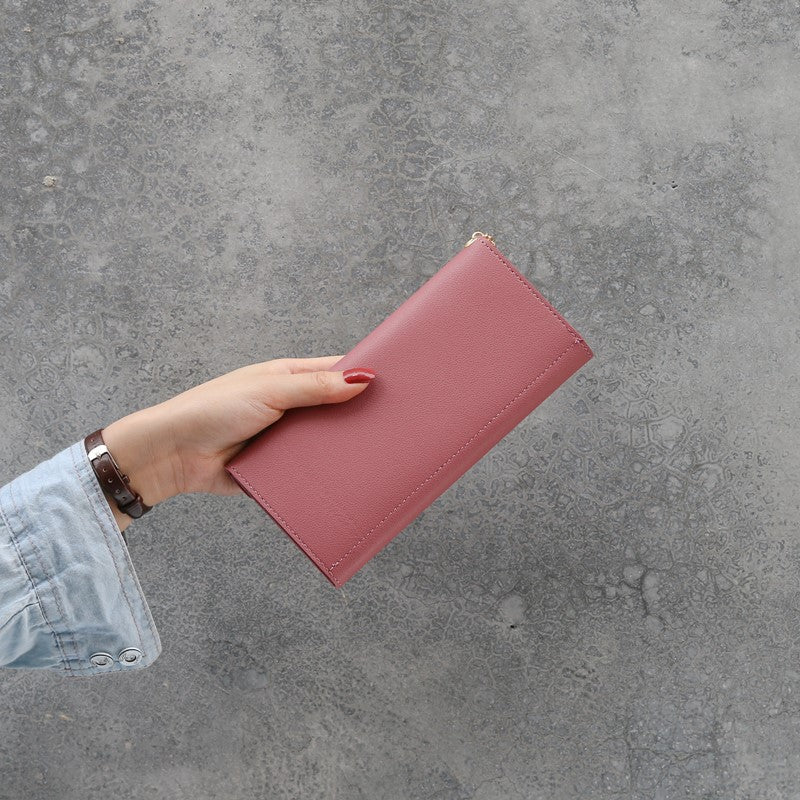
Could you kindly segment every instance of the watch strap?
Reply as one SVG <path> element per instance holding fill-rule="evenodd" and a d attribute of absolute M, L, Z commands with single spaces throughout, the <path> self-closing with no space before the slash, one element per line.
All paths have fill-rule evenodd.
<path fill-rule="evenodd" d="M 145 504 L 139 493 L 129 485 L 129 477 L 122 472 L 103 440 L 101 428 L 85 437 L 84 443 L 89 460 L 103 491 L 112 497 L 121 511 L 133 518 L 139 518 L 153 507 Z"/>

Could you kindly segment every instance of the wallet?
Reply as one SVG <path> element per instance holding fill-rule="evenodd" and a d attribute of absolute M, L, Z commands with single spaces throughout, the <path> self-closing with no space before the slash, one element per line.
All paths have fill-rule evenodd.
<path fill-rule="evenodd" d="M 361 393 L 344 402 L 287 409 L 278 421 L 260 433 L 226 464 L 226 470 L 245 492 L 267 512 L 335 587 L 341 587 L 484 455 L 594 355 L 584 339 L 499 250 L 491 236 L 476 231 L 468 243 L 330 369 L 368 368 L 377 375 Z"/>

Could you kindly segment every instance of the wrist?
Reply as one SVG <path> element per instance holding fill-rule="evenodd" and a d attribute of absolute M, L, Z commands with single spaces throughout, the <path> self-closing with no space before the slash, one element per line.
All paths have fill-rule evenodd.
<path fill-rule="evenodd" d="M 169 430 L 156 407 L 150 407 L 130 414 L 111 423 L 102 430 L 103 440 L 120 469 L 129 479 L 129 486 L 139 494 L 146 505 L 153 506 L 179 493 L 175 476 L 172 442 Z M 120 511 L 113 497 L 107 494 L 113 512 L 118 523 L 128 523 L 132 518 Z"/>

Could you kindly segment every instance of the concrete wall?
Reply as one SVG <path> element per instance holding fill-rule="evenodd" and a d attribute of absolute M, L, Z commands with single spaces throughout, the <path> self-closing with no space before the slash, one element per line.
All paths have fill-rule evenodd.
<path fill-rule="evenodd" d="M 242 365 L 271 358 L 345 353 L 455 253 L 475 228 L 493 232 L 500 247 L 585 336 L 597 355 L 337 593 L 250 498 L 176 497 L 130 526 L 130 551 L 165 645 L 159 661 L 144 672 L 80 681 L 31 672 L 0 675 L 0 796 L 5 800 L 333 798 L 344 800 L 512 800 L 578 798 L 691 798 L 757 800 L 800 796 L 798 355 L 798 214 L 800 62 L 797 7 L 789 2 L 598 0 L 412 3 L 334 2 L 5 2 L 0 20 L 0 198 L 1 484 L 105 423 Z"/>

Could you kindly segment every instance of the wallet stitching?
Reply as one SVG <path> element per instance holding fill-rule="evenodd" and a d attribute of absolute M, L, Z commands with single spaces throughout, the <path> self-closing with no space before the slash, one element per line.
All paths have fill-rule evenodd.
<path fill-rule="evenodd" d="M 372 536 L 374 532 L 399 508 L 448 464 L 523 394 L 531 388 L 535 383 L 576 345 L 580 344 L 591 358 L 592 352 L 581 336 L 517 271 L 484 240 L 479 241 L 487 248 L 535 298 L 551 312 L 565 328 L 576 338 L 565 350 L 532 379 L 526 386 L 486 423 L 466 442 L 376 524 L 344 554 L 328 567 L 303 539 L 235 466 L 230 467 L 239 477 L 260 499 L 271 512 L 313 558 L 318 565 L 333 576 L 333 568 L 342 563 L 357 548 Z"/>
<path fill-rule="evenodd" d="M 478 241 L 487 248 L 522 284 L 526 289 L 532 293 L 535 298 L 547 308 L 570 333 L 577 337 L 583 347 L 591 357 L 593 354 L 581 336 L 529 282 L 505 259 L 483 238 Z"/>
<path fill-rule="evenodd" d="M 335 562 L 330 565 L 328 571 L 342 562 L 358 547 L 372 535 L 375 530 L 379 527 L 399 508 L 411 497 L 415 494 L 490 425 L 510 406 L 573 348 L 581 340 L 575 340 L 553 361 L 546 367 L 528 384 L 484 425 L 466 442 L 410 493 L 380 521 Z"/>

